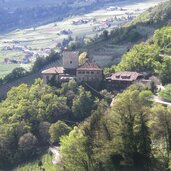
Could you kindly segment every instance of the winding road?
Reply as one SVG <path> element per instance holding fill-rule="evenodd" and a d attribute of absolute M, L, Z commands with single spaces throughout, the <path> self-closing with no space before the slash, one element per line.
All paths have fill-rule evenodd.
<path fill-rule="evenodd" d="M 171 106 L 171 102 L 169 102 L 165 101 L 158 96 L 153 96 L 153 101 L 157 103 L 163 104 L 164 105 Z"/>
<path fill-rule="evenodd" d="M 59 163 L 61 159 L 61 155 L 60 152 L 59 147 L 53 146 L 55 147 L 50 147 L 49 150 L 53 153 L 54 157 L 54 159 L 52 161 L 53 164 L 55 165 Z"/>

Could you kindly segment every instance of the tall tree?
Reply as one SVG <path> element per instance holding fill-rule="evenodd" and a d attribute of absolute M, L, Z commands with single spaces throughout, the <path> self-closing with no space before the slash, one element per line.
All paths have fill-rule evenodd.
<path fill-rule="evenodd" d="M 169 167 L 169 163 L 171 159 L 171 154 L 170 156 L 171 148 L 171 107 L 165 107 L 161 105 L 155 105 L 151 110 L 151 124 L 150 128 L 151 128 L 152 139 L 153 145 L 152 143 L 153 153 L 156 159 L 157 158 L 161 165 L 163 164 L 164 165 L 164 169 L 168 169 Z"/>
<path fill-rule="evenodd" d="M 65 136 L 61 138 L 61 140 L 60 145 L 61 143 L 60 150 L 62 155 L 62 159 L 63 167 L 64 169 L 70 171 L 68 170 L 75 171 L 73 170 L 82 171 L 90 171 L 92 168 L 91 163 L 88 156 L 86 148 L 87 143 L 87 139 L 83 131 L 82 132 L 79 128 L 75 127 L 73 131 L 70 132 L 68 136 Z"/>
<path fill-rule="evenodd" d="M 127 168 L 131 167 L 134 168 L 140 168 L 144 169 L 149 170 L 149 166 L 151 150 L 150 145 L 151 144 L 148 126 L 147 124 L 148 120 L 147 112 L 148 114 L 149 109 L 144 102 L 145 102 L 142 98 L 139 91 L 133 88 L 130 88 L 121 94 L 117 96 L 116 100 L 114 102 L 111 110 L 109 114 L 106 119 L 106 125 L 108 130 L 110 130 L 111 139 L 108 143 L 108 150 L 107 155 L 111 154 L 111 160 L 113 161 L 114 165 L 118 165 L 123 166 Z"/>
<path fill-rule="evenodd" d="M 71 128 L 62 121 L 59 121 L 55 123 L 50 126 L 49 132 L 50 136 L 50 140 L 52 144 L 59 143 L 60 137 L 68 134 L 71 130 Z"/>
<path fill-rule="evenodd" d="M 90 92 L 86 92 L 85 89 L 81 86 L 80 86 L 78 91 L 78 95 L 74 98 L 73 102 L 72 111 L 75 116 L 78 120 L 82 120 L 87 117 L 90 116 L 91 112 L 91 111 L 93 108 L 93 98 Z"/>

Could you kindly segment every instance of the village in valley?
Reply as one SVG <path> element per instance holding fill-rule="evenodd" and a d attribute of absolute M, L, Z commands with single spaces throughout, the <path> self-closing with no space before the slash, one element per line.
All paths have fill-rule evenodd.
<path fill-rule="evenodd" d="M 146 6 L 142 1 L 142 4 L 140 3 L 129 5 L 122 3 L 121 4 L 108 6 L 104 9 L 100 9 L 96 11 L 78 16 L 71 16 L 65 20 L 42 26 L 21 30 L 17 30 L 7 34 L 0 35 L 0 56 L 1 54 L 0 64 L 5 72 L 0 74 L 0 77 L 5 76 L 4 74 L 8 73 L 16 66 L 21 66 L 28 70 L 30 69 L 32 65 L 38 57 L 48 57 L 52 50 L 58 52 L 62 50 L 66 47 L 75 45 L 75 46 L 83 44 L 88 45 L 94 39 L 98 36 L 105 30 L 109 31 L 119 27 L 130 21 L 148 8 L 154 4 L 149 2 Z M 114 56 L 110 56 L 108 60 L 106 57 L 106 61 L 103 61 L 104 65 L 108 65 L 113 57 Z"/>
<path fill-rule="evenodd" d="M 115 15 L 114 16 L 114 17 L 110 16 L 106 16 L 102 17 L 105 19 L 98 18 L 97 16 L 91 16 L 93 17 L 88 16 L 84 16 L 79 18 L 75 16 L 75 19 L 69 19 L 70 24 L 72 29 L 58 29 L 58 23 L 54 24 L 54 28 L 53 31 L 49 30 L 50 33 L 54 32 L 54 35 L 56 31 L 56 37 L 57 39 L 56 43 L 56 47 L 53 46 L 48 48 L 35 48 L 28 42 L 29 45 L 22 40 L 16 38 L 13 40 L 8 39 L 3 41 L 2 43 L 4 44 L 1 50 L 3 54 L 3 52 L 9 52 L 7 53 L 14 52 L 18 52 L 22 53 L 24 57 L 20 59 L 14 58 L 16 57 L 8 58 L 4 58 L 4 64 L 26 64 L 31 63 L 32 59 L 39 57 L 45 56 L 45 57 L 49 55 L 51 51 L 51 48 L 57 48 L 57 50 L 60 50 L 67 46 L 71 41 L 75 41 L 77 43 L 75 44 L 83 42 L 85 37 L 84 33 L 79 32 L 82 34 L 77 37 L 77 33 L 75 33 L 75 27 L 90 27 L 90 33 L 85 35 L 88 36 L 95 35 L 102 32 L 107 29 L 112 29 L 113 27 L 117 27 L 133 19 L 137 14 L 133 12 L 128 12 L 128 9 L 125 9 L 117 7 L 110 7 L 106 9 L 106 13 L 115 11 L 122 12 L 121 14 Z M 33 29 L 33 33 L 37 29 L 39 30 L 39 28 L 34 28 Z M 60 37 L 65 37 L 62 39 L 58 40 Z"/>

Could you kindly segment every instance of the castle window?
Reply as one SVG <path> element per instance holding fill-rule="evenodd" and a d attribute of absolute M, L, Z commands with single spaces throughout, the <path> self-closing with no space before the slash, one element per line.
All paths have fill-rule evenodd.
<path fill-rule="evenodd" d="M 72 61 L 70 61 L 70 64 L 72 64 Z"/>
<path fill-rule="evenodd" d="M 89 74 L 89 71 L 87 71 L 86 74 Z"/>
<path fill-rule="evenodd" d="M 91 74 L 94 74 L 93 70 L 92 72 L 91 70 Z"/>

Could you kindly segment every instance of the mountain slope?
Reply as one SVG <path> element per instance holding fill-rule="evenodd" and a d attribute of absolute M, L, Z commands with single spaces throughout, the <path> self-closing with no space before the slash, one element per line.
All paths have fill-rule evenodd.
<path fill-rule="evenodd" d="M 99 63 L 103 63 L 103 66 L 110 66 L 110 65 L 119 63 L 122 55 L 132 47 L 135 43 L 147 40 L 154 32 L 155 30 L 164 26 L 167 26 L 171 19 L 171 1 L 166 2 L 162 3 L 161 4 L 155 7 L 151 8 L 142 14 L 138 17 L 134 19 L 131 23 L 127 24 L 122 27 L 114 29 L 108 36 L 107 39 L 102 36 L 89 46 L 83 48 L 84 50 L 88 49 L 88 50 L 91 54 L 92 58 L 94 55 L 94 60 Z"/>
<path fill-rule="evenodd" d="M 64 1 L 58 0 L 35 0 L 37 1 L 31 0 L 0 0 L 0 32 L 8 32 L 15 29 L 19 28 L 25 28 L 42 25 L 48 23 L 60 20 L 71 15 L 74 15 L 86 12 L 95 8 L 99 8 L 100 6 L 105 4 L 109 2 L 114 2 L 111 0 L 87 0 L 76 0 L 78 1 L 70 0 L 62 0 Z"/>
<path fill-rule="evenodd" d="M 164 3 L 161 3 L 161 4 L 153 8 L 148 9 L 148 10 L 141 15 L 139 16 L 130 23 L 129 25 L 134 25 L 142 23 L 143 24 L 152 25 L 158 27 L 162 26 L 167 24 L 170 19 L 171 21 L 171 2 L 170 0 Z"/>

